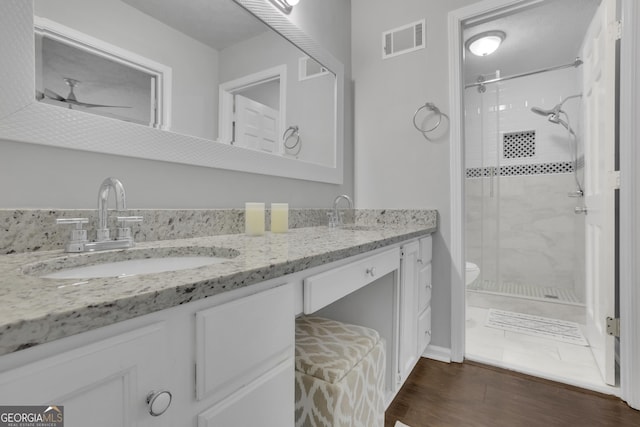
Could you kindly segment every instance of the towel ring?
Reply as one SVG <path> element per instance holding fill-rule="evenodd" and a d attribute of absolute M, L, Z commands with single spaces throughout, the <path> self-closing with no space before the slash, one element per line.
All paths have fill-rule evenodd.
<path fill-rule="evenodd" d="M 445 117 L 448 121 L 449 119 L 448 115 L 444 113 L 434 104 L 430 102 L 427 102 L 416 110 L 413 117 L 413 125 L 427 140 L 432 141 L 426 134 L 435 130 L 439 127 L 442 122 L 442 118 Z M 435 124 L 431 128 L 425 129 L 421 128 L 416 121 L 418 113 L 423 110 L 429 110 L 438 115 L 438 118 Z"/>
<path fill-rule="evenodd" d="M 284 145 L 286 149 L 290 150 L 295 148 L 300 144 L 300 138 L 299 127 L 296 125 L 289 127 L 283 134 Z M 295 136 L 295 141 L 292 145 L 288 145 L 287 142 Z"/>

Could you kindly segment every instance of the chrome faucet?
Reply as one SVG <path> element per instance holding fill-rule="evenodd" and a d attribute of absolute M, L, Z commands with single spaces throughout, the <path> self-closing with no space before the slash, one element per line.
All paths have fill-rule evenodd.
<path fill-rule="evenodd" d="M 117 230 L 117 236 L 113 241 L 110 237 L 110 231 L 108 227 L 108 201 L 111 190 L 113 190 L 115 196 L 116 210 L 126 210 L 126 197 L 124 188 L 121 182 L 115 178 L 109 177 L 104 180 L 99 188 L 98 199 L 98 221 L 96 233 L 96 242 L 89 242 L 87 239 L 87 231 L 82 229 L 82 225 L 88 222 L 88 218 L 61 218 L 57 219 L 57 224 L 74 224 L 75 228 L 71 233 L 70 239 L 65 245 L 65 252 L 88 252 L 113 249 L 121 249 L 133 247 L 135 243 L 128 225 L 134 222 L 141 222 L 143 218 L 140 216 L 132 216 L 116 217 L 120 224 Z"/>
<path fill-rule="evenodd" d="M 107 226 L 108 210 L 108 199 L 111 189 L 113 189 L 115 196 L 116 210 L 126 210 L 126 197 L 124 188 L 121 182 L 115 178 L 109 177 L 104 180 L 99 188 L 98 197 L 98 216 L 97 241 L 109 240 L 109 230 Z"/>
<path fill-rule="evenodd" d="M 353 201 L 348 195 L 344 194 L 338 196 L 334 199 L 332 212 L 329 213 L 329 221 L 328 226 L 333 228 L 341 226 L 343 224 L 343 220 L 338 210 L 338 206 L 339 202 L 343 199 L 347 201 L 349 206 L 349 209 L 353 209 Z"/>

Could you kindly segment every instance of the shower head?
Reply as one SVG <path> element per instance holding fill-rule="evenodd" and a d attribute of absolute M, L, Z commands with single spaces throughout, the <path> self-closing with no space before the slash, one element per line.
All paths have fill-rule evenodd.
<path fill-rule="evenodd" d="M 568 100 L 574 98 L 578 98 L 582 96 L 582 94 L 576 94 L 578 95 L 573 95 L 566 98 L 552 108 L 550 109 L 545 109 L 535 106 L 531 107 L 531 111 L 537 114 L 544 116 L 548 116 L 549 121 L 556 123 L 560 123 L 560 112 L 566 114 L 561 108 L 564 103 Z M 581 62 L 578 58 L 576 62 Z"/>
<path fill-rule="evenodd" d="M 558 105 L 552 109 L 548 109 L 548 110 L 540 108 L 541 107 L 535 107 L 535 106 L 531 108 L 531 111 L 537 114 L 544 116 L 554 115 L 556 114 L 556 110 L 554 109 L 558 108 L 559 110 L 559 103 Z"/>
<path fill-rule="evenodd" d="M 566 112 L 561 109 L 562 104 L 558 104 L 552 109 L 543 109 L 539 107 L 532 107 L 531 111 L 535 113 L 543 116 L 547 116 L 548 121 L 555 124 L 559 124 L 566 128 L 571 134 L 575 135 L 573 130 L 566 121 L 562 120 L 560 116 L 561 113 L 566 115 Z"/>

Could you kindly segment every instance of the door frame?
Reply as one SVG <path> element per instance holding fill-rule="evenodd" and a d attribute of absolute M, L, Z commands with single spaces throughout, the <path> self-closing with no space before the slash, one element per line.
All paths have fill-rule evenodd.
<path fill-rule="evenodd" d="M 620 228 L 629 232 L 620 232 L 620 309 L 621 327 L 620 350 L 620 396 L 633 408 L 640 409 L 640 327 L 640 289 L 634 288 L 634 284 L 640 283 L 640 270 L 634 265 L 640 255 L 640 175 L 633 167 L 640 163 L 640 150 L 634 146 L 633 141 L 640 141 L 640 124 L 635 120 L 640 114 L 640 78 L 640 58 L 636 53 L 640 48 L 640 6 L 633 0 L 622 0 L 622 18 L 624 22 L 622 33 L 620 91 L 620 170 L 622 182 L 620 193 Z M 485 0 L 450 12 L 448 18 L 449 80 L 450 130 L 450 159 L 451 259 L 451 361 L 458 362 L 464 361 L 465 345 L 465 228 L 464 224 L 465 212 L 463 89 L 462 32 L 463 22 L 539 3 L 544 0 Z M 635 229 L 635 235 L 630 234 Z"/>
<path fill-rule="evenodd" d="M 640 49 L 640 6 L 636 0 L 622 0 L 621 16 L 623 25 L 620 54 L 620 171 L 621 175 L 620 202 L 620 229 L 625 231 L 620 233 L 619 251 L 620 255 L 620 307 L 621 329 L 620 348 L 621 368 L 620 376 L 622 397 L 631 407 L 640 410 L 640 314 L 640 290 L 637 286 L 640 282 L 640 270 L 636 264 L 640 256 L 640 175 L 636 168 L 640 161 L 640 149 L 636 146 L 640 139 L 640 125 L 637 119 L 640 115 L 640 57 L 637 53 Z"/>
<path fill-rule="evenodd" d="M 234 115 L 234 94 L 239 91 L 268 82 L 276 80 L 280 81 L 279 96 L 279 135 L 282 135 L 282 127 L 286 120 L 287 90 L 287 67 L 285 63 L 281 65 L 270 68 L 223 83 L 219 84 L 219 123 L 218 121 L 219 134 L 218 141 L 226 144 L 230 144 L 232 140 L 232 123 Z"/>

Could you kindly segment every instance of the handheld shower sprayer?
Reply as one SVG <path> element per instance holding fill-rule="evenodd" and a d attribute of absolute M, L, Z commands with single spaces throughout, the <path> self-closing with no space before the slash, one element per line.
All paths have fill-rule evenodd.
<path fill-rule="evenodd" d="M 569 116 L 562 108 L 563 104 L 569 99 L 582 97 L 582 94 L 578 94 L 567 97 L 563 100 L 558 104 L 557 104 L 551 109 L 545 109 L 535 106 L 531 108 L 532 112 L 542 116 L 547 116 L 548 121 L 555 124 L 559 124 L 566 128 L 570 135 L 570 142 L 573 142 L 573 147 L 574 177 L 576 184 L 576 191 L 570 193 L 570 197 L 582 197 L 584 193 L 582 186 L 578 179 L 577 170 L 578 145 L 577 136 L 569 124 Z M 561 118 L 561 114 L 564 114 L 566 121 Z M 573 135 L 573 141 L 571 138 Z"/>

